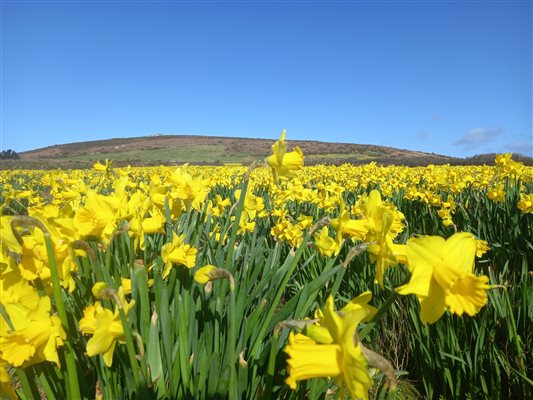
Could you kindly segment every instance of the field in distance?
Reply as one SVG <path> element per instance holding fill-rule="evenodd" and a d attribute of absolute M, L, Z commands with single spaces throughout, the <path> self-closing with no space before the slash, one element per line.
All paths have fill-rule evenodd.
<path fill-rule="evenodd" d="M 155 135 L 146 137 L 124 138 L 79 142 L 52 146 L 19 153 L 19 160 L 1 160 L 0 168 L 88 168 L 96 161 L 108 159 L 114 160 L 114 166 L 169 165 L 179 165 L 185 163 L 200 165 L 248 164 L 255 160 L 261 159 L 270 153 L 274 140 L 230 137 L 175 135 Z M 420 152 L 375 145 L 325 142 L 317 141 L 288 140 L 289 151 L 297 145 L 304 152 L 306 165 L 321 164 L 341 164 L 345 163 L 360 164 L 374 161 L 380 164 L 410 165 L 447 164 L 493 164 L 495 155 L 484 155 L 465 159 L 430 153 Z M 513 158 L 531 165 L 533 159 L 527 157 L 523 159 Z"/>

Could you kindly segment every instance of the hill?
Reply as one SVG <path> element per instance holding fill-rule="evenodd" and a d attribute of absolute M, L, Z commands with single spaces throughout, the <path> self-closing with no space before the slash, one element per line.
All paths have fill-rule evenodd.
<path fill-rule="evenodd" d="M 0 168 L 88 168 L 96 161 L 108 159 L 114 160 L 114 165 L 177 165 L 185 163 L 201 165 L 222 165 L 228 163 L 237 163 L 248 164 L 269 154 L 274 140 L 245 138 L 205 136 L 171 135 L 155 135 L 135 138 L 118 138 L 103 140 L 80 142 L 52 146 L 19 153 L 20 160 L 1 160 Z M 305 155 L 306 166 L 320 163 L 333 164 L 351 163 L 360 164 L 374 161 L 380 164 L 412 165 L 445 164 L 493 164 L 494 157 L 477 156 L 470 159 L 464 159 L 435 154 L 374 145 L 294 140 L 288 140 L 289 150 L 296 146 L 301 148 Z"/>

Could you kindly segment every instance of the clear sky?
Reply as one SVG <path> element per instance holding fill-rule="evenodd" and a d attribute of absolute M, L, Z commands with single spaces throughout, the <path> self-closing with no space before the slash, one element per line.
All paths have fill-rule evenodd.
<path fill-rule="evenodd" d="M 286 128 L 288 138 L 382 145 L 463 157 L 486 152 L 512 152 L 532 155 L 532 1 L 113 1 L 1 1 L 1 148 L 21 151 L 70 142 L 163 133 L 275 138 Z"/>

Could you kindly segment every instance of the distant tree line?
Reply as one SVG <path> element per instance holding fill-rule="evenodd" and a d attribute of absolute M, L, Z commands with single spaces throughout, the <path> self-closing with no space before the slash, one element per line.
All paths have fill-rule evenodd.
<path fill-rule="evenodd" d="M 10 149 L 6 150 L 1 151 L 0 155 L 0 159 L 4 160 L 7 159 L 19 159 L 19 155 L 13 150 Z"/>

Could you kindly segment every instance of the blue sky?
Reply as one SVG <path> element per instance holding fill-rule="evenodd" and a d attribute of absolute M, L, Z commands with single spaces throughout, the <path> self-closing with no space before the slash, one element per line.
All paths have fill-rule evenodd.
<path fill-rule="evenodd" d="M 1 148 L 22 151 L 69 142 L 156 134 L 188 134 L 275 138 L 286 128 L 288 138 L 382 145 L 456 156 L 466 156 L 489 152 L 519 152 L 532 156 L 532 1 L 375 1 L 206 1 L 202 2 L 62 1 L 1 1 Z"/>

